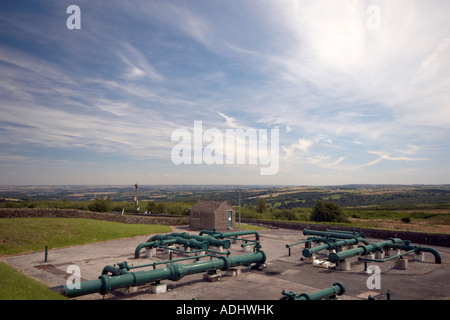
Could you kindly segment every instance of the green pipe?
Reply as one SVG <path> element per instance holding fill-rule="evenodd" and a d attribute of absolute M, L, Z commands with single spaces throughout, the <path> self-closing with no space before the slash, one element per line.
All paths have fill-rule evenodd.
<path fill-rule="evenodd" d="M 150 267 L 149 266 L 153 267 L 155 270 L 157 265 L 165 264 L 165 265 L 176 262 L 190 260 L 194 260 L 198 261 L 202 258 L 209 257 L 210 259 L 215 256 L 210 254 L 206 254 L 204 255 L 194 256 L 181 258 L 170 260 L 157 262 L 153 262 L 153 263 L 136 266 L 132 266 L 127 268 L 128 270 L 146 267 Z M 215 254 L 228 254 L 226 253 L 218 253 L 218 252 Z"/>
<path fill-rule="evenodd" d="M 411 253 L 415 251 L 415 249 L 411 249 L 413 250 L 406 251 L 402 253 L 388 258 L 382 259 L 373 259 L 361 257 L 358 257 L 358 260 L 365 261 L 378 262 L 383 263 L 393 259 L 398 258 L 404 255 Z"/>
<path fill-rule="evenodd" d="M 259 233 L 256 231 L 241 231 L 239 232 L 235 232 L 223 233 L 222 236 L 224 238 L 228 238 L 237 236 L 248 235 L 255 235 L 255 240 L 258 241 L 259 241 L 260 237 Z"/>
<path fill-rule="evenodd" d="M 435 258 L 435 263 L 437 264 L 441 264 L 441 257 L 438 251 L 434 249 L 429 247 L 413 246 L 409 244 L 410 242 L 406 240 L 404 244 L 388 244 L 387 247 L 400 249 L 405 250 L 411 250 L 415 249 L 416 253 L 424 252 L 428 252 L 433 254 Z"/>
<path fill-rule="evenodd" d="M 354 235 L 352 234 L 342 232 L 338 232 L 324 231 L 311 230 L 304 228 L 303 231 L 303 235 L 312 235 L 324 237 L 342 239 L 347 239 L 354 238 Z"/>
<path fill-rule="evenodd" d="M 237 236 L 246 235 L 255 235 L 255 240 L 259 241 L 260 237 L 259 233 L 258 232 L 253 230 L 245 231 L 240 231 L 225 233 L 216 231 L 216 229 L 211 230 L 201 230 L 199 234 L 201 237 L 203 234 L 207 234 L 213 237 L 218 238 L 229 238 Z"/>
<path fill-rule="evenodd" d="M 220 240 L 212 236 L 206 236 L 192 235 L 185 233 L 187 234 L 183 234 L 182 237 L 188 239 L 194 239 L 198 241 L 207 241 L 210 245 L 221 246 L 225 249 L 226 249 L 230 248 L 231 244 L 232 243 L 228 240 Z"/>
<path fill-rule="evenodd" d="M 185 248 L 197 248 L 205 250 L 209 248 L 209 241 L 203 241 L 201 242 L 194 239 L 187 239 L 175 237 L 169 237 L 164 239 L 155 240 L 139 244 L 135 250 L 135 258 L 138 259 L 140 254 L 140 252 L 143 248 L 147 248 L 162 247 L 175 243 L 184 245 Z"/>
<path fill-rule="evenodd" d="M 148 239 L 146 242 L 150 242 L 158 240 L 165 240 L 171 238 L 176 237 L 180 238 L 182 233 L 169 233 L 171 234 L 166 234 L 160 235 L 162 234 L 155 235 Z"/>
<path fill-rule="evenodd" d="M 331 287 L 321 290 L 311 294 L 307 293 L 298 294 L 292 291 L 288 292 L 282 291 L 283 296 L 281 300 L 320 300 L 326 297 L 330 299 L 335 297 L 337 295 L 343 295 L 345 292 L 345 288 L 343 284 L 339 282 L 335 282 Z"/>
<path fill-rule="evenodd" d="M 331 253 L 328 258 L 329 261 L 335 263 L 357 255 L 364 255 L 374 251 L 380 251 L 384 247 L 389 244 L 394 244 L 396 243 L 403 244 L 403 240 L 396 238 L 389 239 L 378 243 L 372 243 L 368 245 L 364 246 L 360 246 L 357 248 L 339 252 L 337 253 Z"/>
<path fill-rule="evenodd" d="M 331 232 L 347 234 L 351 234 L 351 235 L 364 238 L 365 237 L 363 232 L 360 231 L 360 227 L 358 230 L 358 231 L 353 230 L 351 231 L 340 230 L 326 229 L 327 232 Z"/>
<path fill-rule="evenodd" d="M 200 236 L 204 234 L 206 234 L 210 235 L 214 237 L 220 237 L 222 234 L 222 232 L 218 232 L 216 228 L 212 229 L 214 230 L 201 230 L 199 234 Z"/>
<path fill-rule="evenodd" d="M 183 233 L 174 233 L 163 235 L 154 235 L 144 243 L 138 245 L 135 250 L 135 258 L 138 259 L 140 254 L 141 250 L 146 247 L 151 248 L 158 244 L 157 241 L 162 241 L 160 244 L 162 245 L 175 243 L 182 244 L 187 248 L 189 247 L 191 248 L 208 249 L 210 245 L 222 246 L 224 249 L 229 249 L 232 243 L 228 240 L 221 240 L 211 236 L 203 236 L 191 235 L 185 232 Z"/>
<path fill-rule="evenodd" d="M 305 248 L 302 252 L 303 256 L 307 258 L 310 257 L 316 252 L 323 250 L 328 250 L 335 249 L 342 246 L 354 244 L 361 242 L 368 244 L 370 244 L 363 238 L 354 238 L 350 239 L 346 239 L 337 241 L 330 241 L 323 244 L 315 247 L 313 248 Z"/>
<path fill-rule="evenodd" d="M 105 266 L 102 271 L 102 275 L 110 273 L 114 275 L 118 275 L 130 273 L 128 271 L 126 262 L 125 261 L 124 265 L 118 264 L 121 266 L 117 267 L 109 265 Z"/>
<path fill-rule="evenodd" d="M 124 287 L 143 285 L 154 281 L 167 280 L 177 281 L 185 276 L 210 270 L 215 270 L 219 269 L 224 270 L 237 266 L 248 266 L 255 263 L 259 265 L 266 261 L 266 255 L 262 250 L 251 254 L 229 257 L 218 257 L 218 259 L 207 261 L 203 261 L 191 264 L 182 265 L 177 263 L 168 264 L 165 268 L 146 271 L 140 271 L 125 273 L 118 275 L 109 276 L 108 274 L 102 274 L 98 279 L 80 282 L 78 288 L 73 288 L 66 285 L 51 288 L 51 290 L 58 292 L 68 297 L 75 297 L 94 293 L 107 294 L 112 290 Z"/>
<path fill-rule="evenodd" d="M 148 242 L 152 241 L 155 237 L 168 238 L 182 238 L 186 239 L 191 240 L 193 239 L 201 242 L 204 241 L 208 241 L 210 245 L 222 246 L 226 249 L 228 249 L 229 248 L 231 244 L 229 240 L 220 240 L 215 237 L 211 236 L 204 236 L 192 235 L 185 232 L 183 233 L 174 233 L 166 235 L 162 235 L 162 236 L 158 235 L 154 236 L 147 241 Z"/>

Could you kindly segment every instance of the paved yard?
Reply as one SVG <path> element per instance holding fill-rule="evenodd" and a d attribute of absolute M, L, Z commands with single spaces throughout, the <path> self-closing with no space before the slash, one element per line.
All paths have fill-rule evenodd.
<path fill-rule="evenodd" d="M 294 246 L 289 257 L 287 245 L 307 238 L 301 232 L 287 229 L 276 229 L 260 231 L 262 249 L 267 255 L 266 268 L 262 270 L 255 270 L 245 267 L 239 267 L 240 273 L 236 276 L 223 275 L 220 281 L 214 282 L 205 281 L 202 274 L 188 275 L 177 281 L 164 280 L 168 292 L 156 294 L 150 292 L 148 285 L 141 286 L 127 293 L 126 289 L 113 291 L 104 296 L 97 293 L 74 298 L 78 300 L 108 299 L 137 300 L 280 300 L 282 290 L 300 293 L 312 293 L 330 286 L 339 281 L 346 287 L 345 295 L 338 297 L 343 300 L 366 300 L 369 295 L 380 300 L 385 300 L 389 291 L 392 300 L 450 299 L 450 268 L 448 263 L 450 259 L 450 248 L 442 247 L 434 247 L 442 256 L 442 264 L 435 264 L 433 255 L 425 252 L 425 261 L 414 261 L 412 254 L 404 256 L 408 261 L 408 268 L 404 270 L 396 269 L 394 260 L 383 263 L 368 262 L 368 266 L 375 265 L 380 268 L 380 289 L 368 287 L 368 280 L 371 275 L 364 271 L 364 263 L 352 257 L 350 270 L 344 271 L 324 267 L 304 261 L 302 253 L 303 244 Z M 52 287 L 64 285 L 70 274 L 67 273 L 69 266 L 77 266 L 81 272 L 82 281 L 96 279 L 100 276 L 104 266 L 127 261 L 129 265 L 142 265 L 168 259 L 168 252 L 160 250 L 154 257 L 146 258 L 142 253 L 139 259 L 134 259 L 134 251 L 137 245 L 147 240 L 151 236 L 141 236 L 125 239 L 59 249 L 49 250 L 48 261 L 44 262 L 44 251 L 37 253 L 10 256 L 2 259 L 7 263 L 23 273 Z M 230 251 L 232 256 L 246 254 L 239 244 L 232 244 Z M 186 227 L 174 227 L 174 232 L 186 232 L 197 234 Z M 386 239 L 366 239 L 370 242 L 378 242 Z M 187 255 L 173 253 L 173 259 Z M 317 254 L 316 259 L 323 259 L 328 256 Z M 254 239 L 253 235 L 247 235 L 247 239 Z M 141 270 L 153 270 L 152 266 Z M 190 260 L 182 263 L 192 263 Z"/>

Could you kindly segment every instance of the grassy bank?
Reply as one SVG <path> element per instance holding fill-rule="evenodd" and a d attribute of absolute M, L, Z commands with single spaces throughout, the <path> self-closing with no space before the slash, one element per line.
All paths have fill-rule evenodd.
<path fill-rule="evenodd" d="M 74 218 L 2 218 L 0 222 L 0 255 L 8 255 L 28 252 L 43 251 L 46 245 L 50 248 L 57 248 L 69 246 L 149 234 L 170 232 L 171 228 L 167 226 L 140 224 L 126 224 L 114 222 Z M 25 276 L 13 268 L 0 262 L 0 300 L 56 300 L 65 298 L 58 294 L 48 290 L 47 286 L 35 280 Z"/>
<path fill-rule="evenodd" d="M 0 300 L 66 300 L 68 299 L 59 294 L 48 289 L 47 286 L 36 280 L 30 278 L 23 275 L 15 269 L 9 266 L 4 263 L 0 262 Z"/>
<path fill-rule="evenodd" d="M 116 239 L 148 234 L 170 232 L 172 229 L 168 226 L 141 224 L 125 224 L 113 222 L 74 218 L 4 218 L 0 220 L 0 255 L 7 255 L 27 252 L 42 251 L 47 245 L 49 249 Z"/>

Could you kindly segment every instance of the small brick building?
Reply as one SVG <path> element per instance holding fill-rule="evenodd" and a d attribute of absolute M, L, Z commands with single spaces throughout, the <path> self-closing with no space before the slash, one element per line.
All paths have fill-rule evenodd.
<path fill-rule="evenodd" d="M 229 230 L 235 228 L 235 210 L 229 205 L 227 201 L 220 201 L 200 200 L 190 208 L 190 226 L 192 229 L 205 230 L 211 230 L 215 228 L 218 230 Z"/>

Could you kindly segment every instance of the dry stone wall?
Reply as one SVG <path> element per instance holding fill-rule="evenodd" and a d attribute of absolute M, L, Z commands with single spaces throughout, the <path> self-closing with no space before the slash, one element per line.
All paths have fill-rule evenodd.
<path fill-rule="evenodd" d="M 149 216 L 126 214 L 124 215 L 112 213 L 103 213 L 72 209 L 33 208 L 22 208 L 18 209 L 14 208 L 0 208 L 0 218 L 79 218 L 99 220 L 135 224 L 149 224 L 172 225 L 184 225 L 189 223 L 189 218 L 185 216 L 163 216 L 153 215 Z"/>
<path fill-rule="evenodd" d="M 398 238 L 411 241 L 411 244 L 421 244 L 441 246 L 450 247 L 450 235 L 446 234 L 440 234 L 416 232 L 375 229 L 362 228 L 360 230 L 364 233 L 367 238 L 374 238 L 384 240 L 390 238 Z M 259 220 L 251 219 L 242 219 L 241 221 L 246 223 L 257 224 L 270 227 L 298 230 L 301 232 L 304 228 L 314 230 L 325 231 L 326 229 L 330 229 L 348 231 L 356 230 L 354 228 L 331 225 L 306 223 L 282 221 Z"/>

